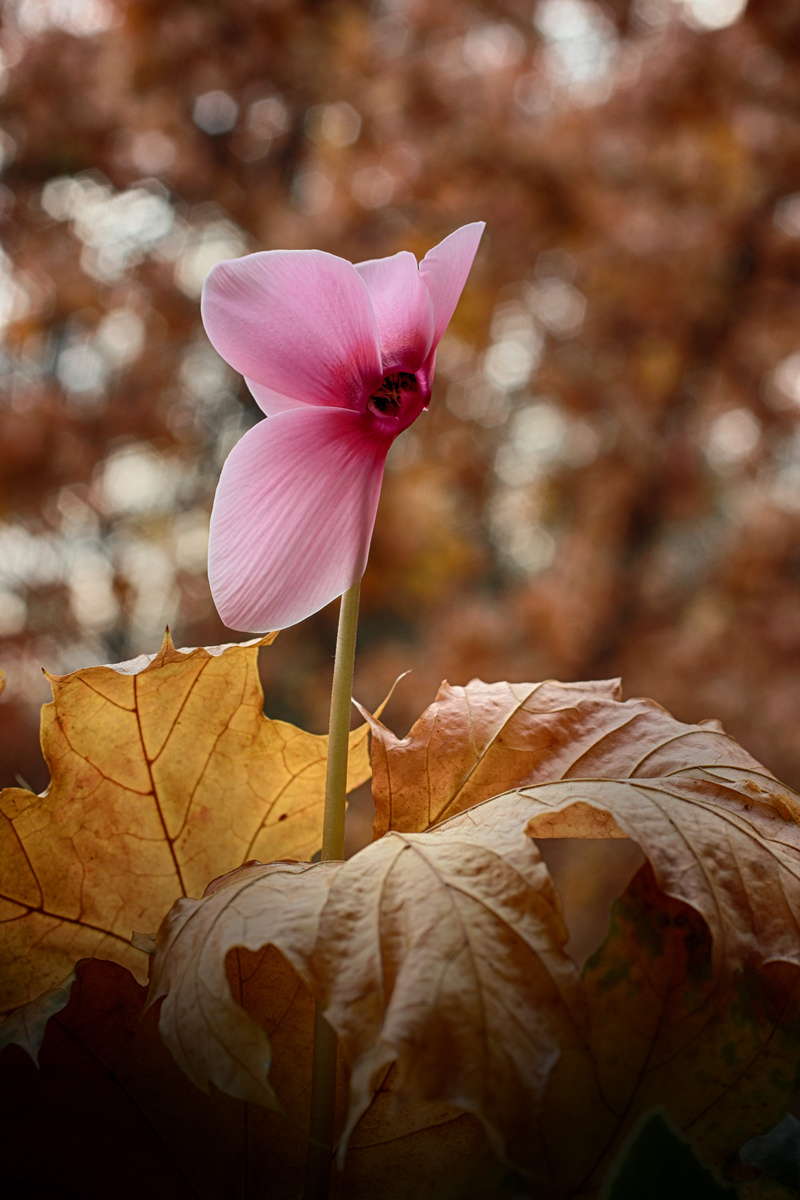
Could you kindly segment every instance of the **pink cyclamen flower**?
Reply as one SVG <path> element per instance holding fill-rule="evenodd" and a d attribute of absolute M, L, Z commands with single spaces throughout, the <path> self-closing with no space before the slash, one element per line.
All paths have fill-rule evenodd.
<path fill-rule="evenodd" d="M 417 263 L 410 251 L 356 265 L 318 250 L 260 252 L 216 265 L 207 277 L 202 296 L 202 318 L 210 340 L 222 357 L 243 376 L 266 418 L 244 435 L 224 463 L 212 513 L 208 575 L 217 609 L 228 627 L 254 632 L 287 627 L 312 614 L 354 584 L 365 570 L 388 449 L 398 434 L 414 422 L 430 400 L 436 348 L 459 300 L 485 225 L 476 222 L 456 230 Z"/>

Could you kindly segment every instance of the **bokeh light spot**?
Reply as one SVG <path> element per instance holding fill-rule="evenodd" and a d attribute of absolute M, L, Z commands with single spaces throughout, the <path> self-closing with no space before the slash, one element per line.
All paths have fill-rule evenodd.
<path fill-rule="evenodd" d="M 313 141 L 326 143 L 337 148 L 343 148 L 354 144 L 359 136 L 362 122 L 359 114 L 354 107 L 344 101 L 316 106 L 310 109 L 306 117 L 306 128 Z"/>
<path fill-rule="evenodd" d="M 732 25 L 741 17 L 746 7 L 747 0 L 684 0 L 682 14 L 684 21 L 691 26 L 704 30 L 716 30 Z"/>
<path fill-rule="evenodd" d="M 235 100 L 226 92 L 222 90 L 214 90 L 198 96 L 195 100 L 192 111 L 192 116 L 195 123 L 201 130 L 211 136 L 217 136 L 228 132 L 234 128 L 238 117 L 239 107 Z"/>
<path fill-rule="evenodd" d="M 464 37 L 462 54 L 464 61 L 469 68 L 478 74 L 506 69 L 518 64 L 525 54 L 525 43 L 521 33 L 508 22 L 473 26 Z"/>

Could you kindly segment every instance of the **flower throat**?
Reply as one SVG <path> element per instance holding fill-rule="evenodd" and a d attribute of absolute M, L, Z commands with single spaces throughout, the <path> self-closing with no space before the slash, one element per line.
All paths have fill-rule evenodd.
<path fill-rule="evenodd" d="M 379 388 L 370 396 L 369 405 L 373 410 L 391 416 L 395 416 L 400 412 L 403 402 L 403 393 L 419 391 L 415 374 L 404 372 L 399 372 L 394 374 L 387 375 Z"/>

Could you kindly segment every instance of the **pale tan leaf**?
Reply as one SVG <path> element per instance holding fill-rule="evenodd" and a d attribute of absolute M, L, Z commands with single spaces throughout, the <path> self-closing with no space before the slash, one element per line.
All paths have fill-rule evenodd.
<path fill-rule="evenodd" d="M 279 950 L 323 1003 L 351 1066 L 351 1108 L 344 1141 L 369 1105 L 388 1068 L 396 1062 L 398 1101 L 444 1101 L 479 1116 L 497 1145 L 525 1140 L 531 1112 L 538 1106 L 551 1068 L 565 1047 L 579 1045 L 584 1017 L 576 967 L 563 951 L 566 934 L 553 886 L 534 844 L 522 834 L 529 810 L 526 800 L 511 795 L 493 805 L 489 820 L 478 826 L 469 812 L 428 835 L 390 835 L 342 864 L 252 866 L 233 873 L 200 902 L 180 900 L 160 931 L 153 967 L 152 998 L 165 996 L 159 1028 L 183 1068 L 201 1087 L 213 1084 L 243 1099 L 276 1102 L 265 1080 L 269 1054 L 262 1031 L 232 998 L 223 967 L 224 956 L 237 945 L 253 950 L 268 944 Z"/>
<path fill-rule="evenodd" d="M 637 842 L 651 863 L 660 887 L 666 894 L 691 905 L 702 916 L 711 933 L 716 963 L 725 962 L 727 969 L 778 960 L 800 965 L 800 799 L 775 785 L 773 793 L 752 780 L 730 778 L 735 772 L 698 770 L 694 775 L 687 769 L 660 779 L 564 781 L 519 791 L 533 805 L 527 832 L 538 838 L 602 838 L 628 836 Z"/>
<path fill-rule="evenodd" d="M 162 930 L 154 965 L 166 1040 L 198 1076 L 232 1081 L 243 1095 L 249 1078 L 266 1069 L 254 1022 L 236 1002 L 218 964 L 239 943 L 277 947 L 321 1004 L 339 1037 L 350 1072 L 350 1107 L 340 1148 L 368 1144 L 370 1120 L 380 1125 L 380 1092 L 390 1071 L 392 1096 L 411 1107 L 407 1125 L 420 1145 L 442 1119 L 436 1105 L 444 1103 L 480 1119 L 494 1148 L 528 1176 L 535 1195 L 553 1199 L 596 1194 L 608 1165 L 638 1116 L 661 1103 L 717 1166 L 744 1140 L 779 1117 L 797 1089 L 792 1066 L 800 1047 L 800 801 L 757 765 L 716 726 L 683 727 L 655 705 L 600 698 L 573 705 L 579 730 L 588 728 L 583 703 L 595 706 L 592 758 L 628 769 L 623 779 L 568 779 L 519 788 L 484 801 L 422 833 L 391 832 L 343 864 L 288 869 L 252 866 L 221 881 L 207 899 L 176 911 Z M 625 854 L 609 936 L 580 972 L 565 952 L 566 932 L 558 897 L 533 838 L 614 845 L 633 839 L 648 860 L 626 884 L 638 861 Z M 213 1018 L 213 1038 L 181 1039 L 184 1015 L 179 998 L 197 996 L 213 977 L 213 996 L 202 1001 Z"/>
<path fill-rule="evenodd" d="M 532 1113 L 537 1111 L 551 1069 L 560 1054 L 579 1045 L 585 1016 L 575 966 L 562 949 L 567 937 L 555 891 L 535 846 L 520 836 L 521 814 L 517 799 L 494 804 L 480 825 L 467 813 L 424 835 L 391 834 L 351 859 L 337 875 L 322 914 L 313 968 L 326 1014 L 343 1042 L 352 1070 L 349 1132 L 368 1105 L 378 1076 L 392 1063 L 397 1063 L 399 1099 L 446 1100 L 480 1117 L 496 1147 L 524 1142 Z"/>
<path fill-rule="evenodd" d="M 53 779 L 42 797 L 18 787 L 0 792 L 0 1012 L 10 1010 L 61 979 L 81 956 L 110 958 L 141 974 L 144 959 L 130 944 L 131 931 L 155 929 L 178 895 L 201 895 L 208 880 L 252 857 L 308 859 L 320 845 L 328 739 L 264 717 L 256 655 L 275 635 L 238 645 L 176 650 L 167 635 L 158 654 L 118 665 L 87 668 L 65 676 L 50 676 L 54 698 L 42 711 L 42 747 Z M 348 791 L 370 777 L 365 724 L 351 733 Z"/>
<path fill-rule="evenodd" d="M 270 1162 L 270 1196 L 295 1196 L 302 1185 L 311 1090 L 314 1004 L 307 967 L 313 956 L 321 906 L 342 863 L 294 864 L 248 865 L 215 882 L 201 902 L 180 901 L 160 930 L 151 989 L 151 1003 L 165 994 L 159 1021 L 161 1034 L 187 1075 L 206 1092 L 211 1084 L 242 1099 L 252 1099 L 274 1110 L 260 1126 L 256 1154 Z M 480 1124 L 457 1107 L 443 1102 L 398 1104 L 397 1071 L 384 1071 L 377 1080 L 365 1114 L 351 1141 L 344 1177 L 334 1179 L 348 1200 L 371 1200 L 376 1194 L 401 1198 L 417 1185 L 441 1195 L 459 1195 L 458 1187 L 468 1174 L 489 1180 L 499 1171 Z M 346 1120 L 348 1078 L 345 1058 L 340 1053 L 336 1129 L 340 1135 Z"/>
<path fill-rule="evenodd" d="M 131 944 L 133 948 L 142 952 L 148 955 L 154 953 L 156 936 L 154 933 L 146 933 L 133 931 L 131 937 Z"/>
<path fill-rule="evenodd" d="M 345 1200 L 406 1200 L 411 1195 L 460 1200 L 467 1194 L 483 1197 L 493 1195 L 492 1184 L 501 1172 L 478 1120 L 444 1102 L 400 1104 L 396 1093 L 397 1071 L 387 1071 L 350 1142 L 343 1173 L 332 1163 L 332 1196 Z M 270 1200 L 295 1200 L 301 1193 L 304 1178 L 312 1073 L 314 1010 L 313 995 L 279 951 L 270 946 L 255 953 L 238 948 L 227 955 L 226 968 L 231 994 L 268 1035 L 272 1048 L 271 1083 L 280 1101 L 281 1113 L 251 1110 L 250 1160 L 268 1171 Z M 348 1074 L 344 1054 L 339 1053 L 334 1136 L 338 1139 L 345 1125 L 348 1097 Z"/>
<path fill-rule="evenodd" d="M 248 865 L 215 882 L 203 900 L 179 900 L 158 932 L 151 979 L 150 1003 L 164 996 L 159 1025 L 163 1037 L 184 1072 L 205 1092 L 211 1084 L 232 1096 L 278 1109 L 280 1105 L 267 1076 L 271 1060 L 271 1046 L 266 1032 L 232 997 L 226 967 L 226 954 L 237 947 L 256 952 L 270 945 L 282 953 L 304 982 L 310 983 L 309 965 L 316 939 L 320 912 L 341 863 Z"/>

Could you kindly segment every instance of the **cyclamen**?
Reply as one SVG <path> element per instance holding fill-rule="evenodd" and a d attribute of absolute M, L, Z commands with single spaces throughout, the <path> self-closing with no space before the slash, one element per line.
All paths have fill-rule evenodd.
<path fill-rule="evenodd" d="M 397 436 L 417 419 L 430 400 L 436 349 L 459 300 L 485 225 L 480 221 L 458 229 L 427 254 L 419 265 L 410 251 L 356 265 L 319 250 L 267 251 L 220 263 L 211 270 L 203 289 L 202 316 L 210 341 L 226 361 L 242 374 L 267 418 L 243 436 L 224 464 L 212 511 L 208 574 L 217 609 L 227 626 L 252 633 L 291 626 L 319 609 L 360 580 L 366 565 L 388 448 Z"/>

